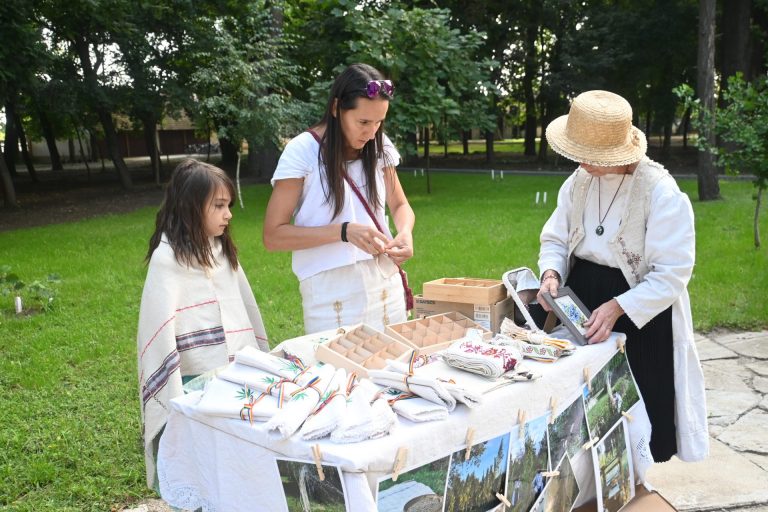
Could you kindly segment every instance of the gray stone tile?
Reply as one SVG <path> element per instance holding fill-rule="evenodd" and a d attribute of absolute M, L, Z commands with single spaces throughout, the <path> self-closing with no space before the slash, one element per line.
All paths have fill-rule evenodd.
<path fill-rule="evenodd" d="M 738 392 L 715 390 L 707 390 L 707 400 L 708 416 L 711 418 L 734 416 L 740 416 L 755 407 L 760 403 L 762 396 L 751 391 Z M 717 423 L 722 425 L 722 422 Z"/>
<path fill-rule="evenodd" d="M 728 348 L 743 356 L 761 359 L 768 360 L 768 337 L 750 339 L 732 343 L 727 345 Z"/>
<path fill-rule="evenodd" d="M 737 358 L 738 354 L 727 348 L 717 343 L 707 339 L 706 339 L 696 344 L 700 360 L 705 361 L 732 358 Z"/>
<path fill-rule="evenodd" d="M 768 339 L 768 331 L 758 331 L 756 332 L 722 333 L 724 334 L 711 333 L 707 336 L 711 339 L 716 340 L 719 343 L 725 345 L 729 345 L 749 340 Z"/>
<path fill-rule="evenodd" d="M 740 451 L 744 451 L 757 452 L 761 454 L 768 455 L 768 438 L 765 434 L 765 429 L 768 424 L 768 412 L 760 410 L 753 410 L 740 418 L 733 424 L 726 428 L 718 437 L 719 440 Z"/>
<path fill-rule="evenodd" d="M 764 395 L 768 394 L 768 377 L 758 376 L 753 378 L 752 382 L 752 386 L 754 390 Z"/>
<path fill-rule="evenodd" d="M 735 421 L 738 417 L 732 417 L 731 416 L 732 420 L 725 423 L 725 422 L 721 424 L 713 423 L 713 419 L 710 419 L 708 423 L 709 433 L 710 436 L 716 438 L 725 430 L 725 428 Z M 720 418 L 714 418 L 714 420 L 720 420 L 721 416 Z"/>
<path fill-rule="evenodd" d="M 764 410 L 768 411 L 768 396 L 764 396 L 759 405 L 759 407 L 763 409 Z"/>
<path fill-rule="evenodd" d="M 768 377 L 768 361 L 757 361 L 746 364 L 746 367 L 754 372 L 759 375 L 763 376 Z"/>
<path fill-rule="evenodd" d="M 738 392 L 743 391 L 751 391 L 751 387 L 748 383 L 752 375 L 750 371 L 741 363 L 735 359 L 724 359 L 726 360 L 708 361 L 702 363 L 705 381 L 705 386 L 708 390 L 713 389 Z"/>
<path fill-rule="evenodd" d="M 746 457 L 762 469 L 768 472 L 768 455 L 764 455 L 751 453 L 744 453 L 745 457 Z"/>
<path fill-rule="evenodd" d="M 741 454 L 714 439 L 712 439 L 710 457 L 704 461 L 693 463 L 685 463 L 675 458 L 667 463 L 656 464 L 647 472 L 647 480 L 657 488 L 659 492 L 681 512 L 724 509 L 735 510 L 739 507 L 745 507 L 768 503 L 768 488 L 765 484 L 768 478 L 768 473 Z"/>

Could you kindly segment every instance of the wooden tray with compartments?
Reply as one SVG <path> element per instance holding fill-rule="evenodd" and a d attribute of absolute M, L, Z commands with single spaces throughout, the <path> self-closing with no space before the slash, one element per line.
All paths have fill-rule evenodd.
<path fill-rule="evenodd" d="M 502 280 L 486 279 L 458 278 L 442 278 L 423 283 L 423 291 L 422 295 L 425 299 L 474 304 L 492 305 L 506 298 L 508 294 Z"/>
<path fill-rule="evenodd" d="M 468 329 L 473 328 L 491 334 L 488 330 L 460 313 L 456 312 L 450 312 L 430 316 L 398 324 L 391 324 L 386 327 L 387 334 L 413 348 L 417 349 L 420 355 L 427 355 L 447 347 L 456 340 L 465 336 Z"/>
<path fill-rule="evenodd" d="M 326 343 L 317 346 L 316 359 L 323 362 L 355 372 L 361 377 L 368 377 L 367 369 L 382 369 L 386 364 L 386 360 L 393 359 L 404 361 L 410 354 L 413 349 L 406 344 L 365 324 L 359 324 L 333 338 Z"/>

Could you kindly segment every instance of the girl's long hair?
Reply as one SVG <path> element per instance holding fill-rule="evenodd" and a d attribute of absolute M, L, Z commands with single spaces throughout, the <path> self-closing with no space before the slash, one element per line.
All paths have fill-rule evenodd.
<path fill-rule="evenodd" d="M 234 184 L 224 171 L 215 166 L 192 159 L 186 159 L 176 167 L 169 182 L 166 187 L 163 201 L 157 214 L 155 230 L 149 242 L 149 248 L 146 258 L 147 263 L 155 250 L 161 242 L 163 232 L 174 252 L 175 258 L 179 264 L 204 268 L 212 268 L 216 263 L 209 240 L 204 227 L 205 214 L 213 198 L 214 193 L 222 186 L 229 191 L 230 199 L 235 197 Z M 231 238 L 228 225 L 219 237 L 224 254 L 233 270 L 238 269 L 237 248 Z"/>
<path fill-rule="evenodd" d="M 321 138 L 318 159 L 320 168 L 325 168 L 325 181 L 324 186 L 325 202 L 332 206 L 334 218 L 340 213 L 344 203 L 344 177 L 346 173 L 346 161 L 344 153 L 345 140 L 342 131 L 340 117 L 341 111 L 357 108 L 358 98 L 367 98 L 367 86 L 370 81 L 385 79 L 377 69 L 365 64 L 351 64 L 334 80 L 324 115 L 318 125 L 325 125 L 325 131 Z M 374 210 L 381 206 L 378 195 L 376 178 L 377 160 L 382 159 L 385 163 L 385 167 L 393 167 L 383 150 L 383 137 L 384 125 L 383 121 L 372 140 L 367 142 L 361 151 L 360 156 L 366 181 L 366 195 L 369 203 Z M 385 94 L 379 94 L 382 98 L 390 100 Z"/>

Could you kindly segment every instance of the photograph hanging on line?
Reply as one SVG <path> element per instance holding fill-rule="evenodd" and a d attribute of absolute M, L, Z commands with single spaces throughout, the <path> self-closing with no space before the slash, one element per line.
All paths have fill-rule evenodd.
<path fill-rule="evenodd" d="M 377 510 L 383 512 L 408 512 L 413 510 L 426 511 L 443 511 L 445 489 L 450 461 L 450 455 L 434 461 L 408 470 L 399 474 L 397 480 L 393 481 L 391 476 L 380 478 L 378 483 L 377 498 Z"/>
<path fill-rule="evenodd" d="M 575 342 L 583 345 L 589 342 L 584 336 L 588 329 L 583 325 L 589 318 L 591 314 L 589 310 L 581 301 L 570 287 L 565 286 L 557 289 L 557 297 L 553 297 L 547 292 L 542 293 L 542 297 L 552 310 L 563 325 L 566 327 L 573 337 Z"/>
<path fill-rule="evenodd" d="M 583 392 L 588 427 L 591 438 L 602 438 L 612 426 L 622 418 L 624 412 L 628 413 L 640 399 L 640 395 L 625 354 L 617 351 L 614 356 L 599 370 L 591 380 L 591 392 L 588 386 L 584 386 Z"/>
<path fill-rule="evenodd" d="M 282 484 L 288 512 L 303 512 L 309 510 L 321 510 L 325 512 L 344 512 L 349 509 L 340 466 L 322 464 L 324 479 L 320 479 L 317 467 L 314 462 L 304 461 L 293 459 L 281 459 L 277 458 L 276 463 Z"/>
<path fill-rule="evenodd" d="M 510 434 L 510 456 L 507 480 L 507 492 L 506 496 L 511 505 L 505 509 L 509 512 L 527 512 L 535 502 L 543 490 L 546 484 L 544 474 L 549 468 L 549 453 L 547 435 L 547 422 L 548 416 L 542 416 L 523 424 L 524 436 L 520 438 L 519 431 L 520 427 L 516 426 Z"/>
<path fill-rule="evenodd" d="M 605 512 L 617 512 L 633 498 L 635 494 L 634 476 L 631 453 L 626 426 L 626 420 L 622 419 L 593 449 L 593 459 L 595 463 L 595 475 L 597 486 L 598 510 Z"/>
<path fill-rule="evenodd" d="M 510 438 L 510 434 L 506 434 L 481 442 L 472 445 L 469 460 L 465 460 L 466 448 L 456 451 L 452 455 L 445 495 L 445 512 L 501 510 L 502 505 L 496 494 L 504 495 L 507 471 Z"/>
<path fill-rule="evenodd" d="M 543 493 L 543 508 L 544 512 L 570 512 L 580 491 L 580 489 L 568 455 L 564 454 L 557 466 L 553 470 L 559 473 L 549 478 L 547 485 Z"/>
<path fill-rule="evenodd" d="M 573 399 L 569 406 L 559 413 L 552 424 L 548 428 L 550 461 L 559 461 L 566 452 L 572 458 L 583 452 L 582 446 L 590 439 L 585 416 L 584 404 L 581 391 Z"/>

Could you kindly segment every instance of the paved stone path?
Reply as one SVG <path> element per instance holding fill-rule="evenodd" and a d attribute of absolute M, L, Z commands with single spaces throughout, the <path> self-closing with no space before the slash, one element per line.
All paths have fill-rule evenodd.
<path fill-rule="evenodd" d="M 648 473 L 648 481 L 681 512 L 768 512 L 768 331 L 736 333 L 713 333 L 697 336 L 696 341 L 705 375 L 712 452 L 707 460 L 696 463 L 684 463 L 675 459 L 663 464 L 656 464 Z M 150 499 L 125 512 L 168 512 L 171 510 L 160 500 Z"/>

